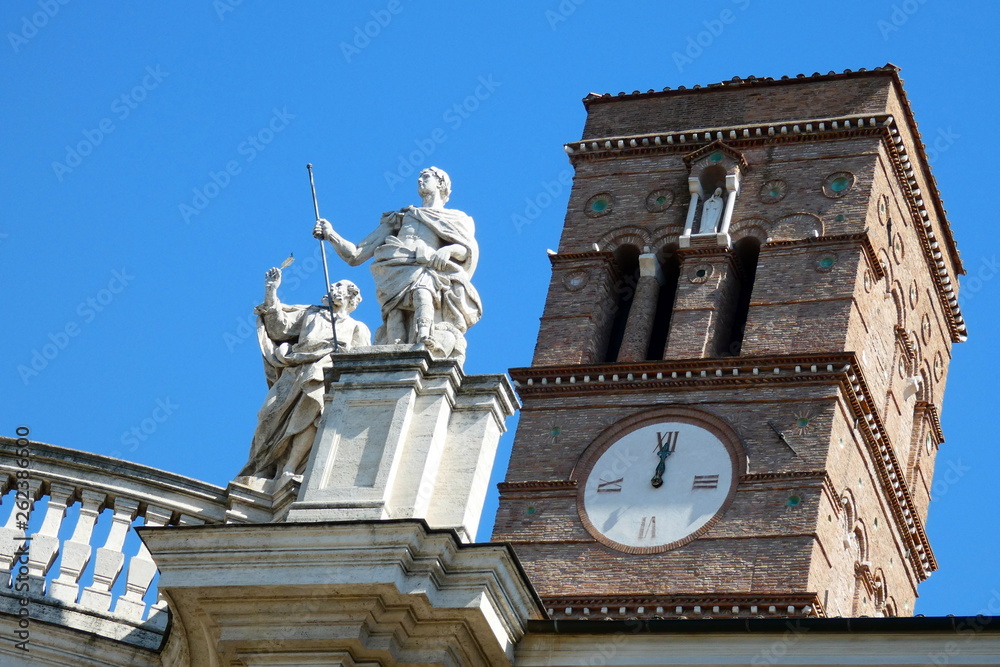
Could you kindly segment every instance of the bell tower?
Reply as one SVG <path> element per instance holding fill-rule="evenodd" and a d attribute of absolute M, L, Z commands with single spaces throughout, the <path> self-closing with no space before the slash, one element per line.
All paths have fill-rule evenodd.
<path fill-rule="evenodd" d="M 924 529 L 935 457 L 944 439 L 938 417 L 953 343 L 964 341 L 967 332 L 957 304 L 958 275 L 964 271 L 895 65 L 868 71 L 742 79 L 684 89 L 587 96 L 583 137 L 564 146 L 576 174 L 531 367 L 511 370 L 524 405 L 492 539 L 511 543 L 553 618 L 603 618 L 911 615 L 918 586 L 937 566 Z"/>

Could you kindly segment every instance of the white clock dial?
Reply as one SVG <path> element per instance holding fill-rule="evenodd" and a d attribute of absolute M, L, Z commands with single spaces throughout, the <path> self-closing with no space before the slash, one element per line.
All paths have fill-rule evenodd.
<path fill-rule="evenodd" d="M 584 474 L 581 515 L 589 531 L 605 544 L 632 552 L 655 552 L 678 546 L 695 537 L 719 515 L 729 499 L 737 477 L 737 459 L 733 452 L 711 431 L 691 423 L 666 421 L 643 426 L 624 435 L 607 446 Z"/>

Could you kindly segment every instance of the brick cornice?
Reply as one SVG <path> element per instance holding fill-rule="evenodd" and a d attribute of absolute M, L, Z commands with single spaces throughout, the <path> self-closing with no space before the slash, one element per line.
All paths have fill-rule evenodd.
<path fill-rule="evenodd" d="M 741 476 L 740 480 L 740 484 L 753 483 L 761 483 L 775 481 L 798 480 L 816 480 L 825 481 L 827 474 L 825 470 L 805 470 L 803 471 L 759 472 L 757 473 L 747 473 Z"/>
<path fill-rule="evenodd" d="M 536 397 L 656 391 L 687 388 L 760 386 L 770 384 L 828 384 L 840 387 L 875 466 L 875 474 L 880 482 L 918 581 L 925 579 L 938 567 L 906 482 L 906 475 L 885 435 L 886 431 L 854 353 L 845 352 L 837 354 L 671 360 L 617 364 L 516 368 L 509 371 L 522 397 Z"/>
<path fill-rule="evenodd" d="M 735 618 L 758 617 L 825 617 L 825 612 L 817 594 L 810 592 L 761 591 L 752 593 L 711 593 L 689 594 L 599 596 L 546 596 L 541 599 L 552 619 L 574 618 L 599 620 L 629 618 Z"/>
<path fill-rule="evenodd" d="M 550 262 L 554 269 L 562 264 L 581 263 L 607 262 L 614 264 L 614 254 L 610 251 L 595 250 L 591 251 L 572 253 L 554 253 L 549 255 Z"/>
<path fill-rule="evenodd" d="M 860 245 L 877 280 L 884 278 L 886 274 L 885 269 L 878 260 L 877 255 L 871 242 L 870 237 L 867 233 L 856 233 L 852 234 L 832 235 L 791 240 L 769 241 L 762 245 L 761 252 L 776 248 L 795 248 L 805 246 L 827 246 Z"/>
<path fill-rule="evenodd" d="M 940 445 L 945 441 L 938 411 L 934 404 L 924 401 L 917 401 L 915 405 L 915 416 L 927 419 L 934 434 L 935 440 L 935 444 Z"/>
<path fill-rule="evenodd" d="M 895 325 L 894 330 L 897 343 L 901 349 L 905 352 L 908 360 L 912 363 L 916 361 L 917 356 L 915 346 L 907 331 L 902 327 Z"/>
<path fill-rule="evenodd" d="M 501 494 L 505 494 L 528 491 L 571 491 L 575 493 L 577 486 L 577 480 L 533 480 L 535 481 L 512 482 L 503 482 L 496 484 Z"/>

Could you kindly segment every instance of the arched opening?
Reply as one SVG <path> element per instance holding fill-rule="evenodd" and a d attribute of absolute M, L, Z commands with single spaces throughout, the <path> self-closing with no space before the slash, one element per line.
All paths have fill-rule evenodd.
<path fill-rule="evenodd" d="M 739 280 L 739 290 L 732 315 L 730 332 L 727 343 L 723 350 L 722 356 L 739 356 L 743 343 L 760 250 L 760 241 L 754 237 L 749 236 L 742 239 L 735 244 L 733 251 L 740 269 Z"/>
<path fill-rule="evenodd" d="M 639 277 L 639 248 L 633 245 L 623 245 L 614 251 L 616 263 L 620 276 L 614 287 L 610 328 L 608 339 L 608 344 L 604 358 L 604 362 L 615 362 L 621 348 L 632 303 Z"/>
<path fill-rule="evenodd" d="M 674 248 L 670 248 L 661 261 L 661 269 L 664 281 L 660 288 L 657 301 L 653 324 L 646 356 L 646 360 L 662 360 L 663 358 L 669 332 L 670 323 L 680 275 L 680 260 L 676 253 Z"/>

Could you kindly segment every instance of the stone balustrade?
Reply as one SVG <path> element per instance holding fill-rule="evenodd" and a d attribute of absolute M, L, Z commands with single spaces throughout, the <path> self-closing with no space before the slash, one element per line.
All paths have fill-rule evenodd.
<path fill-rule="evenodd" d="M 16 615 L 27 600 L 31 618 L 66 625 L 150 649 L 160 646 L 167 624 L 166 604 L 151 588 L 157 569 L 144 543 L 125 551 L 126 539 L 133 526 L 173 526 L 227 523 L 227 489 L 109 457 L 24 440 L 0 439 L 0 610 Z M 110 515 L 110 527 L 103 538 L 107 524 L 102 515 Z"/>

